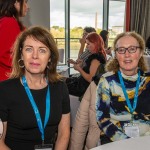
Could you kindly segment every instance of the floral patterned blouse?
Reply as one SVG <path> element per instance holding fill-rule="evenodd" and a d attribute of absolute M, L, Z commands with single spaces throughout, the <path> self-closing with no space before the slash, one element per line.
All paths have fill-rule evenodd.
<path fill-rule="evenodd" d="M 115 141 L 123 139 L 129 138 L 125 133 L 123 128 L 125 123 L 129 123 L 131 120 L 131 114 L 127 104 L 126 101 L 120 82 L 119 77 L 117 73 L 109 72 L 103 75 L 100 80 L 97 88 L 96 103 L 96 115 L 98 123 L 100 128 L 103 132 L 111 141 Z M 134 122 L 138 123 L 140 132 L 140 136 L 149 135 L 150 135 L 150 73 L 143 73 L 141 70 L 140 82 L 138 94 L 137 105 L 134 112 L 133 113 L 133 118 Z M 135 93 L 136 81 L 138 77 L 138 74 L 137 74 L 133 76 L 127 76 L 122 73 L 121 73 L 125 85 L 126 91 L 132 107 L 133 107 L 134 95 Z"/>

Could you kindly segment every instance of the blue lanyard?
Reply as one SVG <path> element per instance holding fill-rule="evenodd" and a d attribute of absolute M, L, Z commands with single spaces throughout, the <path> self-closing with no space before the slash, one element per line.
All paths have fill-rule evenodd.
<path fill-rule="evenodd" d="M 138 71 L 138 78 L 136 82 L 136 86 L 134 98 L 133 105 L 133 107 L 132 107 L 129 99 L 126 91 L 123 79 L 120 71 L 118 71 L 119 80 L 120 80 L 123 91 L 127 104 L 127 105 L 129 109 L 131 114 L 133 114 L 134 110 L 135 111 L 137 104 L 138 95 L 140 80 L 140 71 Z"/>
<path fill-rule="evenodd" d="M 39 129 L 41 133 L 41 137 L 43 142 L 44 142 L 44 130 L 46 126 L 50 116 L 50 95 L 49 84 L 48 86 L 46 98 L 46 110 L 45 114 L 44 127 L 43 126 L 40 114 L 37 106 L 32 95 L 27 83 L 25 76 L 24 77 L 23 75 L 22 80 L 24 87 L 29 99 L 34 111 L 36 118 Z"/>

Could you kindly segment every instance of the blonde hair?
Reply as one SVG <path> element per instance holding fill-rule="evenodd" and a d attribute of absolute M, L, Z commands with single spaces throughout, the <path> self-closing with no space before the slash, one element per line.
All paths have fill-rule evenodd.
<path fill-rule="evenodd" d="M 13 52 L 12 69 L 12 71 L 10 75 L 10 78 L 18 78 L 23 76 L 25 72 L 25 68 L 24 67 L 20 67 L 19 62 L 21 60 L 22 50 L 24 43 L 27 38 L 27 37 L 31 37 L 39 41 L 48 47 L 51 53 L 50 59 L 51 57 L 51 62 L 46 65 L 48 66 L 45 70 L 45 75 L 50 82 L 55 82 L 61 79 L 61 77 L 56 71 L 57 64 L 59 55 L 58 52 L 57 46 L 51 33 L 46 29 L 42 27 L 36 26 L 35 27 L 31 27 L 27 29 L 23 32 L 18 37 L 14 45 Z"/>
<path fill-rule="evenodd" d="M 113 43 L 113 49 L 114 53 L 116 53 L 117 43 L 119 39 L 123 37 L 128 36 L 135 38 L 138 42 L 139 43 L 140 51 L 144 53 L 145 48 L 145 44 L 144 40 L 138 33 L 134 32 L 123 32 L 125 33 L 118 34 Z M 119 65 L 118 61 L 115 57 L 109 61 L 106 65 L 105 69 L 107 70 L 105 71 L 112 71 L 116 73 L 119 69 Z M 142 56 L 139 61 L 138 66 L 142 71 L 147 71 L 147 70 L 143 56 Z"/>

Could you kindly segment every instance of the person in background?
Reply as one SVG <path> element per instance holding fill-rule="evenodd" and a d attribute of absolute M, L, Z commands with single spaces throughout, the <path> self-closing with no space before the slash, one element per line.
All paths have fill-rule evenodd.
<path fill-rule="evenodd" d="M 145 53 L 143 54 L 148 55 L 150 55 L 150 37 L 148 37 L 147 41 L 146 39 L 146 44 Z M 146 60 L 147 62 L 147 59 Z M 149 67 L 148 66 L 148 68 L 149 68 Z"/>
<path fill-rule="evenodd" d="M 101 141 L 101 144 L 105 144 L 110 142 L 115 141 L 126 139 L 132 137 L 132 138 L 140 136 L 144 136 L 150 134 L 150 90 L 150 73 L 145 73 L 147 69 L 146 68 L 144 60 L 143 55 L 145 48 L 144 40 L 140 35 L 134 32 L 126 32 L 118 35 L 114 41 L 114 45 L 113 49 L 115 53 L 115 58 L 114 58 L 106 64 L 106 69 L 107 73 L 103 74 L 99 82 L 97 90 L 96 99 L 96 116 L 98 123 L 99 127 L 103 133 L 100 137 Z"/>
<path fill-rule="evenodd" d="M 108 47 L 106 50 L 106 54 L 109 54 L 107 55 L 112 56 L 112 47 Z"/>
<path fill-rule="evenodd" d="M 81 74 L 77 77 L 70 77 L 66 79 L 66 83 L 69 91 L 69 94 L 76 96 L 82 97 L 85 92 L 87 88 L 92 80 L 92 79 L 95 75 L 98 68 L 100 64 L 105 64 L 106 62 L 106 54 L 104 48 L 104 44 L 102 39 L 97 33 L 93 32 L 92 32 L 88 34 L 86 38 L 87 49 L 92 53 L 87 59 L 85 62 L 85 66 L 83 67 L 78 63 L 74 63 L 74 69 L 78 71 Z"/>
<path fill-rule="evenodd" d="M 45 146 L 51 150 L 53 146 L 55 150 L 67 150 L 70 134 L 70 104 L 68 90 L 66 85 L 56 71 L 56 68 L 59 56 L 56 44 L 52 35 L 47 30 L 42 27 L 32 27 L 27 29 L 18 37 L 14 47 L 13 59 L 12 64 L 12 72 L 10 75 L 10 79 L 0 82 L 0 117 L 4 125 L 4 133 L 0 141 L 0 150 L 34 150 L 38 148 L 43 149 Z"/>
<path fill-rule="evenodd" d="M 81 39 L 80 40 L 80 45 L 81 43 L 78 55 L 79 60 L 80 59 L 84 59 L 82 58 L 83 56 L 82 55 L 84 51 L 87 51 L 87 49 L 85 49 L 86 41 L 86 36 L 89 34 L 87 33 L 96 32 L 95 28 L 91 27 L 85 27 L 83 30 L 83 34 Z"/>
<path fill-rule="evenodd" d="M 17 37 L 19 33 L 25 29 L 25 28 L 20 20 L 20 17 L 22 17 L 26 16 L 27 12 L 29 7 L 28 8 L 27 0 L 0 0 L 0 81 L 6 80 L 8 77 L 8 75 L 11 71 L 11 66 L 12 60 L 11 56 L 12 50 L 12 46 Z"/>
<path fill-rule="evenodd" d="M 105 49 L 106 53 L 107 61 L 109 61 L 113 56 L 112 47 L 107 47 L 109 48 Z"/>
<path fill-rule="evenodd" d="M 102 30 L 100 33 L 100 35 L 102 38 L 104 42 L 104 46 L 105 50 L 108 48 L 108 44 L 109 32 L 106 30 Z"/>
<path fill-rule="evenodd" d="M 148 39 L 146 41 L 146 48 L 150 49 L 150 37 L 148 37 Z"/>
<path fill-rule="evenodd" d="M 111 58 L 112 57 L 111 52 L 111 47 L 108 47 L 108 43 L 109 33 L 107 30 L 102 30 L 100 33 L 100 35 L 102 38 L 104 42 L 104 46 L 106 53 L 107 60 L 108 62 Z"/>
<path fill-rule="evenodd" d="M 71 64 L 78 63 L 83 67 L 84 67 L 86 59 L 92 54 L 87 48 L 86 46 L 85 48 L 86 42 L 86 35 L 87 37 L 88 33 L 95 32 L 97 31 L 92 27 L 85 27 L 83 30 L 83 34 L 81 39 L 80 40 L 80 48 L 78 53 L 78 57 L 77 60 L 69 59 L 68 62 L 69 63 Z"/>

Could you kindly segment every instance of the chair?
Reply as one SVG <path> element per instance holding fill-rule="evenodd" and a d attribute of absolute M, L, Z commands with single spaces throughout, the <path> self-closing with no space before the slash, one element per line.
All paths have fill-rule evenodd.
<path fill-rule="evenodd" d="M 72 128 L 75 120 L 76 114 L 80 104 L 79 97 L 71 95 L 69 95 L 70 99 L 71 115 L 71 121 L 70 125 Z"/>
<path fill-rule="evenodd" d="M 58 49 L 59 57 L 59 63 L 63 63 L 64 61 L 64 49 L 60 48 L 62 49 Z"/>

